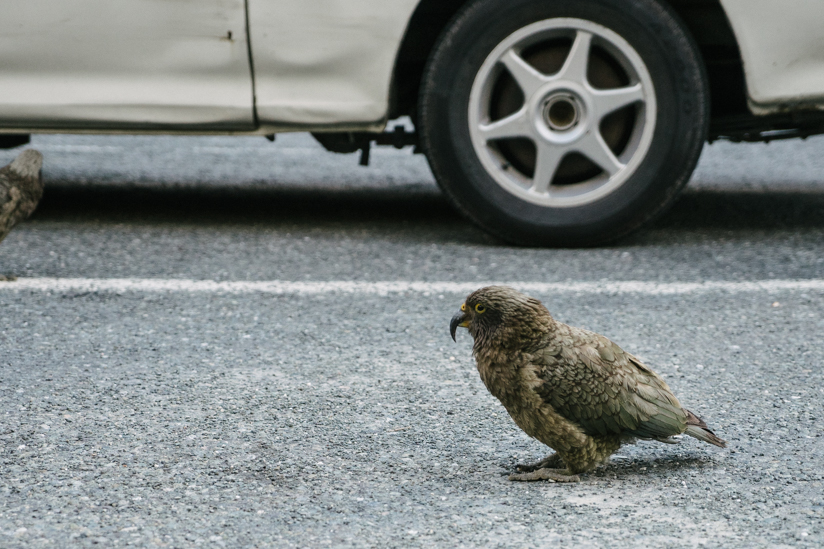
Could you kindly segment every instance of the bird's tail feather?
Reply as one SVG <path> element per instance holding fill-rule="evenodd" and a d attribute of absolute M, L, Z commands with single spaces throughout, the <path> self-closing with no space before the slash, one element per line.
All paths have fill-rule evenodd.
<path fill-rule="evenodd" d="M 703 420 L 691 412 L 687 410 L 687 427 L 685 433 L 686 434 L 700 440 L 722 448 L 726 448 L 726 441 L 718 437 L 711 431 Z"/>

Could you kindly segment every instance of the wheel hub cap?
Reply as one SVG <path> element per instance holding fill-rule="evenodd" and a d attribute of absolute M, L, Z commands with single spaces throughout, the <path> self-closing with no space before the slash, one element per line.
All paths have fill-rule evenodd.
<path fill-rule="evenodd" d="M 569 93 L 560 92 L 552 95 L 545 100 L 543 104 L 543 121 L 551 130 L 561 132 L 569 130 L 575 127 L 580 122 L 582 106 L 580 101 L 573 95 Z"/>

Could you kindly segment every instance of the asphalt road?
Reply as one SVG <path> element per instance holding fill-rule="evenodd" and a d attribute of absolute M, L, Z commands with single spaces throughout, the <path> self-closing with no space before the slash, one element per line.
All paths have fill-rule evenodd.
<path fill-rule="evenodd" d="M 0 272 L 39 282 L 28 291 L 0 281 L 0 546 L 5 547 L 321 547 L 819 547 L 824 545 L 824 345 L 824 138 L 758 145 L 717 144 L 707 148 L 688 192 L 655 226 L 606 249 L 558 250 L 513 248 L 490 238 L 454 214 L 436 188 L 422 158 L 390 149 L 374 151 L 370 169 L 358 168 L 356 157 L 325 154 L 307 136 L 283 136 L 273 145 L 263 139 L 41 136 L 32 143 L 45 154 L 46 195 L 36 215 L 0 244 Z M 482 283 L 561 283 L 537 294 L 559 319 L 606 334 L 659 371 L 684 403 L 731 443 L 725 451 L 689 439 L 676 446 L 645 442 L 623 448 L 610 462 L 573 485 L 508 482 L 514 464 L 539 458 L 549 450 L 520 432 L 483 386 L 473 365 L 467 333 L 451 342 L 447 323 L 464 296 L 441 282 Z M 197 289 L 200 280 L 305 283 L 307 291 Z M 157 278 L 178 280 L 176 289 L 153 289 L 146 285 Z M 385 293 L 369 282 L 398 281 L 402 290 Z M 110 281 L 109 289 L 80 288 L 88 279 Z M 604 293 L 600 284 L 638 281 Z M 675 286 L 706 281 L 729 283 L 725 286 Z M 81 279 L 61 288 L 54 279 Z M 771 280 L 759 290 L 744 283 Z"/>

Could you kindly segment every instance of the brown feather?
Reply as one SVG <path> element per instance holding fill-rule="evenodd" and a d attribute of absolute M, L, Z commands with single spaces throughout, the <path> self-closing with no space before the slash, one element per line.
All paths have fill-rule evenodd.
<path fill-rule="evenodd" d="M 0 169 L 0 243 L 6 237 L 13 227 L 23 220 L 29 217 L 36 207 L 43 193 L 43 183 L 41 175 L 42 155 L 36 150 L 25 150 L 8 165 Z"/>

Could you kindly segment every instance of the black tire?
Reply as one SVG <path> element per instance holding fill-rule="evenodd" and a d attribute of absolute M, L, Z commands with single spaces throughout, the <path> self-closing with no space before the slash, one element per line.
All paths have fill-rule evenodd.
<path fill-rule="evenodd" d="M 528 246 L 593 246 L 613 241 L 646 224 L 672 204 L 694 169 L 708 132 L 709 96 L 704 66 L 696 45 L 680 19 L 668 6 L 654 0 L 475 0 L 460 11 L 439 38 L 425 70 L 420 94 L 420 133 L 422 146 L 438 183 L 456 208 L 481 228 L 509 242 Z M 496 181 L 478 157 L 470 136 L 468 106 L 474 80 L 488 56 L 506 37 L 532 23 L 560 17 L 575 18 L 600 24 L 620 36 L 639 54 L 654 85 L 657 116 L 649 148 L 627 179 L 610 193 L 589 203 L 570 207 L 550 207 L 529 202 L 508 191 Z"/>

